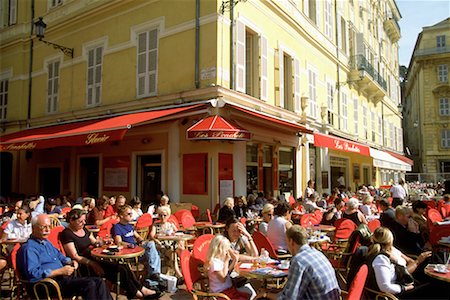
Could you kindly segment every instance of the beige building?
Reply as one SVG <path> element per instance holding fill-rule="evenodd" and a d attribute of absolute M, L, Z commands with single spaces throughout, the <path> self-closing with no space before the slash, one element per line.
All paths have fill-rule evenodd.
<path fill-rule="evenodd" d="M 202 208 L 213 207 L 217 200 L 227 196 L 263 192 L 269 195 L 301 196 L 309 179 L 316 179 L 319 191 L 328 191 L 337 184 L 342 172 L 345 185 L 354 188 L 361 184 L 382 185 L 394 180 L 411 166 L 403 160 L 398 66 L 399 12 L 394 0 L 371 1 L 311 0 L 256 0 L 240 1 L 200 0 L 118 1 L 96 0 L 1 0 L 0 34 L 1 126 L 2 192 L 43 193 L 48 196 L 70 191 L 77 196 L 85 191 L 92 195 L 124 193 L 127 197 L 138 195 L 149 203 L 161 189 L 175 201 L 193 202 Z M 41 40 L 33 26 L 39 17 L 48 25 Z"/>
<path fill-rule="evenodd" d="M 408 67 L 407 80 L 405 84 L 403 99 L 405 109 L 404 114 L 405 146 L 409 148 L 412 157 L 416 163 L 412 172 L 421 173 L 450 173 L 450 87 L 449 82 L 450 52 L 450 17 L 432 26 L 424 27 L 418 38 Z"/>

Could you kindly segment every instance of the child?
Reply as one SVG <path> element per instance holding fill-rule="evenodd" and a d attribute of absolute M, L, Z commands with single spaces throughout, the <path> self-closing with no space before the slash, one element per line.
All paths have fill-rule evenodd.
<path fill-rule="evenodd" d="M 141 209 L 141 201 L 139 197 L 137 196 L 136 196 L 132 198 L 130 202 L 130 206 L 132 207 L 132 221 L 137 221 L 138 218 L 143 215 L 143 213 Z"/>
<path fill-rule="evenodd" d="M 226 295 L 231 299 L 242 300 L 247 300 L 251 297 L 249 294 L 239 291 L 232 284 L 230 273 L 238 260 L 238 254 L 231 249 L 229 240 L 225 237 L 221 235 L 216 235 L 211 242 L 208 251 L 205 265 L 208 271 L 209 285 L 211 293 L 222 293 Z"/>

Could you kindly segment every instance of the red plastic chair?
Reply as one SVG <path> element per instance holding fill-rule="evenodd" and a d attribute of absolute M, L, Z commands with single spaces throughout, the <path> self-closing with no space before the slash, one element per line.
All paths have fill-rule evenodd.
<path fill-rule="evenodd" d="M 430 230 L 430 235 L 429 239 L 430 243 L 432 246 L 437 245 L 437 244 L 442 237 L 445 237 L 450 236 L 450 225 L 436 225 L 438 226 L 433 226 Z"/>
<path fill-rule="evenodd" d="M 208 218 L 208 220 L 211 224 L 213 221 L 211 215 L 211 211 L 208 209 L 206 209 L 207 216 Z"/>
<path fill-rule="evenodd" d="M 430 208 L 431 208 L 435 209 L 436 207 L 436 202 L 433 200 L 422 200 L 422 202 L 423 202 Z"/>
<path fill-rule="evenodd" d="M 360 268 L 354 278 L 350 286 L 348 293 L 347 300 L 357 300 L 361 299 L 362 293 L 364 289 L 366 280 L 368 275 L 368 268 L 366 264 L 365 264 L 360 267 Z"/>
<path fill-rule="evenodd" d="M 291 207 L 296 203 L 296 202 L 295 198 L 291 195 L 288 200 Z"/>
<path fill-rule="evenodd" d="M 323 216 L 323 212 L 321 210 L 317 209 L 316 209 L 314 213 L 314 215 L 318 220 L 322 220 Z"/>
<path fill-rule="evenodd" d="M 59 237 L 60 233 L 66 228 L 63 226 L 57 226 L 52 228 L 51 227 L 50 233 L 48 237 L 48 239 L 52 244 L 52 245 L 60 251 L 65 255 L 65 251 L 62 245 L 60 239 L 59 241 Z"/>
<path fill-rule="evenodd" d="M 181 217 L 177 217 L 181 222 L 183 228 L 188 229 L 192 229 L 194 226 L 196 222 L 195 219 L 192 214 L 191 211 L 185 210 L 185 212 L 184 210 L 180 216 Z"/>
<path fill-rule="evenodd" d="M 193 299 L 198 299 L 198 297 L 217 297 L 222 298 L 228 300 L 232 300 L 224 294 L 218 293 L 210 293 L 201 291 L 194 289 L 194 283 L 195 283 L 202 279 L 202 276 L 196 265 L 192 261 L 191 255 L 189 251 L 185 249 L 181 252 L 180 259 L 181 269 L 185 283 L 187 291 L 193 295 Z"/>
<path fill-rule="evenodd" d="M 254 231 L 252 236 L 259 253 L 260 253 L 262 248 L 266 249 L 268 252 L 270 257 L 276 259 L 290 258 L 292 256 L 289 254 L 279 255 L 275 250 L 273 246 L 269 240 L 265 235 L 258 231 Z"/>
<path fill-rule="evenodd" d="M 153 219 L 152 215 L 148 213 L 145 213 L 137 219 L 137 222 L 135 228 L 138 229 L 144 228 L 146 227 L 150 227 L 153 223 Z"/>
<path fill-rule="evenodd" d="M 357 225 L 352 221 L 348 219 L 345 219 L 341 218 L 336 221 L 334 225 L 335 225 L 336 229 L 334 238 L 336 239 L 334 240 L 344 239 L 348 239 L 352 233 L 357 227 Z"/>
<path fill-rule="evenodd" d="M 303 227 L 308 227 L 310 224 L 311 222 L 311 225 L 316 225 L 320 224 L 321 219 L 318 219 L 316 215 L 314 214 L 305 214 L 301 217 L 300 221 L 300 225 Z"/>
<path fill-rule="evenodd" d="M 0 239 L 2 236 L 4 231 L 11 220 L 9 220 L 5 222 L 1 225 L 0 230 Z"/>
<path fill-rule="evenodd" d="M 172 214 L 174 216 L 178 219 L 177 220 L 181 221 L 181 216 L 186 212 L 190 212 L 189 210 L 185 209 L 181 209 Z"/>
<path fill-rule="evenodd" d="M 192 205 L 191 210 L 192 215 L 197 221 L 200 216 L 200 210 L 198 206 L 194 205 Z"/>
<path fill-rule="evenodd" d="M 241 217 L 240 220 L 240 221 L 245 227 L 246 223 L 246 218 L 245 217 Z"/>
<path fill-rule="evenodd" d="M 435 222 L 442 222 L 443 219 L 441 213 L 437 210 L 433 208 L 429 208 L 427 212 L 427 217 L 429 222 L 431 226 L 433 226 Z"/>
<path fill-rule="evenodd" d="M 381 225 L 380 221 L 378 219 L 374 219 L 369 222 L 368 221 L 368 226 L 372 233 L 374 232 L 376 228 L 380 227 Z"/>
<path fill-rule="evenodd" d="M 65 207 L 61 209 L 61 214 L 65 216 L 69 211 L 71 211 L 72 208 L 70 207 Z"/>
<path fill-rule="evenodd" d="M 205 234 L 198 237 L 193 244 L 192 257 L 202 262 L 203 264 L 206 260 L 207 252 L 212 239 L 214 238 L 214 234 Z"/>
<path fill-rule="evenodd" d="M 111 230 L 113 226 L 114 223 L 111 221 L 109 221 L 101 225 L 98 234 L 96 235 L 100 237 L 103 239 L 104 239 L 108 236 L 111 237 Z"/>
<path fill-rule="evenodd" d="M 445 218 L 450 217 L 450 204 L 442 204 L 440 209 L 441 211 L 442 217 Z"/>

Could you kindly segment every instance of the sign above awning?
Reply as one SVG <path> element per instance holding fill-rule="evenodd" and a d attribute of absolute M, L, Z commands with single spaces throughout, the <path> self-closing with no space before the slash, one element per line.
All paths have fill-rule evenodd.
<path fill-rule="evenodd" d="M 411 165 L 401 160 L 396 158 L 390 154 L 385 151 L 378 150 L 373 148 L 370 148 L 370 155 L 373 159 L 373 165 L 376 167 L 387 169 L 403 171 L 410 171 L 412 170 Z"/>
<path fill-rule="evenodd" d="M 134 113 L 108 118 L 73 123 L 25 130 L 10 134 L 0 137 L 0 150 L 6 151 L 17 150 L 28 150 L 49 148 L 65 146 L 81 146 L 92 145 L 120 140 L 122 140 L 125 134 L 132 126 L 144 124 L 144 123 L 189 110 L 200 106 L 200 104 L 188 106 L 168 109 Z"/>
<path fill-rule="evenodd" d="M 230 140 L 247 141 L 251 139 L 251 133 L 245 129 L 229 121 L 218 115 L 213 115 L 199 121 L 189 128 L 187 130 L 186 135 L 188 140 Z"/>
<path fill-rule="evenodd" d="M 370 147 L 365 145 L 337 137 L 319 133 L 314 133 L 314 145 L 320 147 L 324 147 L 335 150 L 359 154 L 367 156 L 370 156 Z"/>

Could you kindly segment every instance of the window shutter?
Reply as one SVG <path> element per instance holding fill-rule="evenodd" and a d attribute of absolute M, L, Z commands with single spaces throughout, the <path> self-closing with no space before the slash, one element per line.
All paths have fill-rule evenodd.
<path fill-rule="evenodd" d="M 241 21 L 237 20 L 236 23 L 236 69 L 235 78 L 236 86 L 236 90 L 244 93 L 246 92 L 245 85 L 246 85 L 245 80 L 246 76 L 245 71 L 245 25 Z"/>
<path fill-rule="evenodd" d="M 345 45 L 346 53 L 348 56 L 349 52 L 349 37 L 350 39 L 349 32 L 349 25 L 347 21 L 345 21 L 345 26 L 344 31 L 345 29 L 345 35 L 346 39 L 345 40 Z"/>
<path fill-rule="evenodd" d="M 311 0 L 303 0 L 304 8 L 303 12 L 309 17 L 309 1 Z"/>
<path fill-rule="evenodd" d="M 315 10 L 316 16 L 316 25 L 320 28 L 318 29 L 322 29 L 321 18 L 321 2 L 323 1 L 316 1 L 316 12 Z"/>
<path fill-rule="evenodd" d="M 268 100 L 268 43 L 267 38 L 261 35 L 260 38 L 260 54 L 261 58 L 260 63 L 260 68 L 261 76 L 260 87 L 261 91 L 260 92 L 260 96 L 261 100 Z"/>
<path fill-rule="evenodd" d="M 147 36 L 147 32 L 143 32 L 138 35 L 137 59 L 137 79 L 138 83 L 137 86 L 137 92 L 138 96 L 140 96 L 145 95 L 146 69 L 147 62 L 146 59 L 146 48 Z"/>
<path fill-rule="evenodd" d="M 157 56 L 158 38 L 158 29 L 154 29 L 150 31 L 149 30 L 148 53 L 148 74 L 149 72 L 148 79 L 148 84 L 149 88 L 148 93 L 151 94 L 155 94 L 156 92 L 156 87 L 157 65 L 157 60 L 158 54 Z"/>
<path fill-rule="evenodd" d="M 299 59 L 295 58 L 294 59 L 294 108 L 295 112 L 299 113 L 301 108 L 301 103 L 300 84 L 300 64 Z"/>
<path fill-rule="evenodd" d="M 341 21 L 341 17 L 338 13 L 336 20 L 337 24 L 336 23 L 337 29 L 337 35 L 338 33 L 337 40 L 337 45 L 339 49 L 342 49 L 342 34 Z"/>
<path fill-rule="evenodd" d="M 9 0 L 9 25 L 12 25 L 16 24 L 17 20 L 17 0 Z"/>
<path fill-rule="evenodd" d="M 280 107 L 284 107 L 284 53 L 281 48 L 278 52 L 279 68 L 279 105 Z"/>

